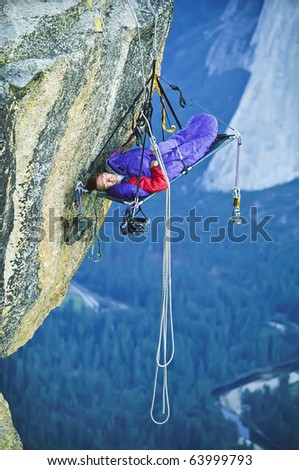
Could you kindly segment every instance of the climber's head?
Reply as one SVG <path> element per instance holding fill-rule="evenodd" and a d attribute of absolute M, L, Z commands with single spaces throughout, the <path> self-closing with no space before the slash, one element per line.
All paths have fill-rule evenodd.
<path fill-rule="evenodd" d="M 105 191 L 116 184 L 117 184 L 118 180 L 117 176 L 113 174 L 106 172 L 104 172 L 102 173 L 96 177 L 96 189 L 100 191 Z"/>
<path fill-rule="evenodd" d="M 100 191 L 105 191 L 116 184 L 117 184 L 118 180 L 117 176 L 113 174 L 107 172 L 103 172 L 95 176 L 92 176 L 88 181 L 86 186 L 89 191 L 96 189 Z"/>

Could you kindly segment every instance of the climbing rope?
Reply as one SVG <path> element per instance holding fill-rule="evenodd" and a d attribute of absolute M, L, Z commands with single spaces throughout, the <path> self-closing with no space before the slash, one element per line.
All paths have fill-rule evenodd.
<path fill-rule="evenodd" d="M 166 423 L 170 416 L 170 407 L 168 389 L 168 367 L 173 359 L 175 351 L 174 330 L 173 323 L 172 300 L 172 285 L 171 262 L 171 243 L 170 230 L 171 200 L 170 183 L 161 153 L 154 136 L 149 122 L 145 115 L 142 117 L 145 119 L 150 137 L 151 147 L 166 179 L 168 186 L 166 190 L 165 221 L 163 248 L 162 292 L 160 325 L 156 358 L 156 367 L 150 415 L 154 423 L 161 425 Z M 161 420 L 155 419 L 155 409 L 158 381 L 160 370 L 163 374 L 162 393 L 162 414 L 166 417 Z M 168 336 L 170 336 L 171 342 L 170 353 L 168 358 Z"/>
<path fill-rule="evenodd" d="M 144 106 L 146 102 L 146 85 L 143 56 L 139 23 L 136 15 L 129 0 L 127 0 L 131 12 L 137 26 L 141 61 L 142 76 L 144 88 L 144 102 L 142 107 L 141 116 L 146 124 L 146 129 L 149 134 L 152 147 L 161 168 L 168 184 L 166 191 L 165 216 L 165 223 L 163 249 L 162 297 L 161 302 L 161 314 L 159 335 L 156 358 L 156 368 L 152 400 L 150 412 L 151 419 L 157 424 L 165 424 L 168 420 L 170 416 L 170 407 L 168 389 L 168 380 L 167 369 L 173 358 L 175 349 L 172 307 L 172 291 L 171 268 L 171 248 L 170 227 L 171 201 L 170 184 L 165 166 L 162 157 L 151 128 L 150 118 L 150 111 Z M 161 420 L 156 419 L 154 415 L 159 372 L 162 370 L 163 374 L 162 395 L 162 414 L 166 417 Z M 152 90 L 155 77 L 155 64 L 157 56 L 157 15 L 152 7 L 150 0 L 148 0 L 148 5 L 155 19 L 154 25 L 153 68 L 151 84 L 149 95 L 149 101 L 151 100 Z M 137 188 L 136 195 L 133 206 L 134 207 L 133 216 L 139 207 L 139 192 L 141 168 Z M 170 326 L 171 348 L 170 357 L 167 358 L 168 349 L 167 345 L 168 335 L 168 323 Z M 145 131 L 143 143 L 141 163 L 142 165 L 146 135 Z"/>

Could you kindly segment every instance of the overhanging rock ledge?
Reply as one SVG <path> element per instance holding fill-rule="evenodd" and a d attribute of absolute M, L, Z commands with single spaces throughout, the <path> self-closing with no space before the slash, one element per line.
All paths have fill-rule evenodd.
<path fill-rule="evenodd" d="M 1 5 L 2 29 L 4 33 L 3 55 L 1 59 L 1 112 L 4 124 L 1 134 L 1 190 L 0 211 L 2 228 L 0 281 L 1 295 L 0 333 L 1 337 L 0 358 L 10 355 L 29 340 L 51 310 L 60 304 L 67 290 L 70 281 L 77 270 L 90 244 L 89 236 L 71 246 L 65 245 L 63 220 L 69 218 L 76 182 L 85 178 L 103 145 L 142 87 L 141 54 L 143 58 L 146 78 L 150 76 L 154 36 L 154 18 L 147 0 L 129 0 L 139 21 L 142 50 L 138 41 L 138 29 L 127 0 L 55 0 L 46 2 L 34 0 L 4 0 Z M 151 0 L 152 9 L 157 13 L 157 67 L 159 72 L 164 47 L 172 17 L 173 0 Z M 101 158 L 103 159 L 123 142 L 130 127 L 129 120 L 110 141 Z M 103 220 L 110 204 L 103 202 L 100 215 Z"/>

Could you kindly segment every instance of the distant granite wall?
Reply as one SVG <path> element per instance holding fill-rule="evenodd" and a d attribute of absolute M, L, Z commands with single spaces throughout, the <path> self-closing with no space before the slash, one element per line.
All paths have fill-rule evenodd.
<path fill-rule="evenodd" d="M 5 0 L 0 5 L 4 38 L 0 83 L 1 95 L 1 113 L 4 124 L 1 134 L 1 189 L 0 208 L 2 233 L 0 278 L 1 298 L 0 332 L 1 336 L 0 357 L 10 355 L 29 340 L 51 310 L 61 303 L 70 281 L 77 270 L 90 244 L 90 235 L 70 247 L 64 243 L 63 219 L 69 219 L 76 182 L 85 179 L 100 150 L 142 86 L 141 54 L 144 60 L 145 76 L 150 77 L 153 53 L 154 19 L 148 0 L 129 0 L 140 25 L 141 51 L 138 38 L 138 29 L 127 0 Z M 151 0 L 151 6 L 158 15 L 157 29 L 158 71 L 172 16 L 173 0 Z M 131 122 L 127 120 L 101 155 L 102 160 L 116 147 L 121 144 L 129 131 Z M 101 205 L 101 219 L 105 216 L 110 204 L 106 202 Z"/>
<path fill-rule="evenodd" d="M 237 109 L 230 123 L 232 127 L 238 129 L 243 139 L 240 162 L 240 183 L 241 189 L 252 191 L 268 188 L 291 181 L 299 177 L 299 165 L 297 137 L 299 130 L 298 110 L 299 106 L 298 80 L 299 72 L 299 37 L 298 33 L 299 15 L 299 2 L 294 0 L 263 0 L 263 5 L 253 37 L 247 52 L 243 53 L 239 36 L 233 44 L 228 38 L 238 18 L 236 10 L 240 10 L 239 29 L 246 19 L 242 12 L 252 3 L 239 0 L 234 11 L 230 1 L 218 29 L 218 38 L 209 54 L 208 64 L 210 72 L 226 64 L 234 63 L 250 71 L 250 77 L 243 93 Z M 201 180 L 202 187 L 209 191 L 229 191 L 234 185 L 236 145 L 230 145 L 211 160 Z M 215 54 L 216 46 L 222 42 L 223 46 L 219 54 Z M 212 66 L 212 56 L 217 65 Z"/>

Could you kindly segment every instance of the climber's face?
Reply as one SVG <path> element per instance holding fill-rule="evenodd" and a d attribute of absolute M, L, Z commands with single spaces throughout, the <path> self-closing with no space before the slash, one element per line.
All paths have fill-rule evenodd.
<path fill-rule="evenodd" d="M 103 172 L 105 173 L 101 173 L 96 179 L 96 184 L 97 190 L 102 191 L 104 191 L 118 183 L 118 179 L 116 175 L 108 173 L 109 172 Z"/>

